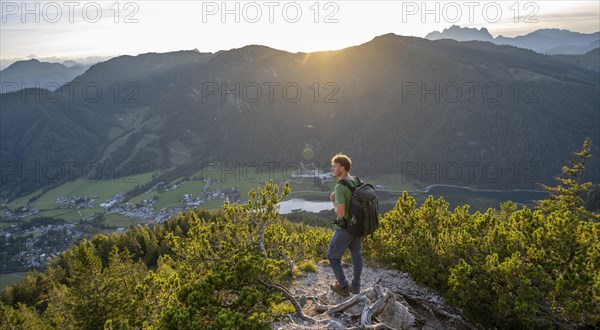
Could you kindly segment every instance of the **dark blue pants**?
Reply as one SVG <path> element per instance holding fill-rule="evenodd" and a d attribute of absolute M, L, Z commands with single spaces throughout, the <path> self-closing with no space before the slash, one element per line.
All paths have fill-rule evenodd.
<path fill-rule="evenodd" d="M 336 229 L 330 241 L 328 252 L 328 258 L 334 274 L 338 282 L 340 287 L 344 287 L 348 285 L 341 263 L 341 259 L 346 249 L 350 249 L 352 264 L 353 264 L 354 274 L 351 285 L 353 292 L 360 292 L 360 280 L 363 266 L 362 251 L 362 238 L 351 236 L 345 229 Z"/>

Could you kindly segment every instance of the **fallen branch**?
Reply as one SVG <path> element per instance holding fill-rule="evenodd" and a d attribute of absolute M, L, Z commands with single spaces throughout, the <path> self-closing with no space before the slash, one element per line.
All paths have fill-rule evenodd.
<path fill-rule="evenodd" d="M 365 311 L 364 309 L 361 318 L 361 324 L 366 326 L 371 324 L 373 317 L 381 312 L 391 298 L 395 298 L 393 293 L 388 290 L 384 293 L 380 287 L 376 285 L 374 289 L 376 293 L 379 298 L 374 304 Z M 367 306 L 365 303 L 365 307 Z"/>
<path fill-rule="evenodd" d="M 377 323 L 379 324 L 364 326 L 366 325 L 360 325 L 362 326 L 358 327 L 347 328 L 347 330 L 360 330 L 364 329 L 371 330 L 377 330 L 382 329 L 395 330 L 395 329 L 390 327 L 384 323 Z"/>
<path fill-rule="evenodd" d="M 282 293 L 285 298 L 293 305 L 299 318 L 306 321 L 310 322 L 312 326 L 304 326 L 298 325 L 297 329 L 313 329 L 316 325 L 320 330 L 322 326 L 332 326 L 337 329 L 357 330 L 362 329 L 376 330 L 383 329 L 395 329 L 384 323 L 380 323 L 372 324 L 375 316 L 382 312 L 386 305 L 396 301 L 394 293 L 377 285 L 374 286 L 373 291 L 375 292 L 377 299 L 372 305 L 364 293 L 358 294 L 347 300 L 337 305 L 322 304 L 320 298 L 316 296 L 307 296 L 293 297 L 289 290 L 281 284 L 258 280 L 264 285 L 275 289 Z M 340 313 L 354 306 L 359 303 L 364 303 L 361 314 L 360 324 L 355 327 L 346 328 L 337 320 L 330 318 L 319 320 L 318 321 L 304 314 L 302 308 L 307 300 L 311 300 L 316 309 L 321 315 L 326 314 L 330 316 L 336 313 Z"/>
<path fill-rule="evenodd" d="M 423 306 L 447 318 L 457 322 L 469 329 L 476 330 L 477 328 L 472 325 L 468 322 L 464 320 L 462 316 L 446 311 L 445 308 L 438 303 L 429 299 L 413 295 L 413 294 L 398 289 L 394 292 L 400 295 L 405 299 L 410 300 Z"/>
<path fill-rule="evenodd" d="M 350 299 L 344 302 L 334 306 L 332 306 L 327 310 L 327 314 L 331 315 L 335 313 L 341 312 L 347 309 L 352 307 L 358 303 L 360 302 L 364 302 L 367 307 L 369 302 L 368 298 L 363 294 L 359 294 L 357 295 L 356 295 Z"/>
<path fill-rule="evenodd" d="M 316 323 L 316 320 L 304 314 L 302 308 L 297 301 L 287 289 L 287 288 L 282 285 L 273 282 L 269 282 L 259 279 L 259 282 L 266 286 L 277 290 L 283 294 L 290 302 L 294 307 L 298 316 L 303 320 L 307 321 L 311 323 Z"/>
<path fill-rule="evenodd" d="M 315 296 L 310 296 L 306 298 L 312 300 L 314 305 L 318 312 L 325 312 L 331 308 L 333 306 L 327 305 L 323 305 L 318 302 L 319 298 Z"/>
<path fill-rule="evenodd" d="M 372 321 L 375 315 L 379 314 L 390 300 L 395 302 L 395 297 L 393 293 L 387 290 L 386 290 L 385 294 L 381 287 L 375 285 L 374 290 L 378 298 L 374 304 L 370 305 L 369 299 L 363 294 L 358 294 L 343 303 L 333 306 L 329 306 L 326 313 L 330 315 L 340 312 L 352 307 L 358 303 L 363 302 L 364 304 L 361 316 L 360 326 L 348 329 L 394 329 L 383 323 L 372 324 Z"/>

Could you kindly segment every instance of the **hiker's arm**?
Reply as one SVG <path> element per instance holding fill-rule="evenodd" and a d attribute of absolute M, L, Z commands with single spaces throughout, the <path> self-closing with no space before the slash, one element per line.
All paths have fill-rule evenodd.
<path fill-rule="evenodd" d="M 335 209 L 336 214 L 338 218 L 344 218 L 345 214 L 345 204 L 336 204 Z"/>
<path fill-rule="evenodd" d="M 334 209 L 336 214 L 338 218 L 344 218 L 345 214 L 345 203 L 346 201 L 344 195 L 344 189 L 346 189 L 342 184 L 338 184 L 335 186 L 334 195 Z"/>

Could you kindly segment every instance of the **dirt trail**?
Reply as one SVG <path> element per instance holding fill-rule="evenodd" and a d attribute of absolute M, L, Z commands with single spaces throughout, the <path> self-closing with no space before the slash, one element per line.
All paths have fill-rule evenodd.
<path fill-rule="evenodd" d="M 395 270 L 367 267 L 363 268 L 361 294 L 368 298 L 369 306 L 373 306 L 380 296 L 376 293 L 388 292 L 395 298 L 385 302 L 385 308 L 373 318 L 372 324 L 373 328 L 379 323 L 384 323 L 389 327 L 395 329 L 477 329 L 457 312 L 444 304 L 443 299 L 427 288 L 416 284 L 408 274 Z M 335 283 L 335 278 L 329 266 L 318 264 L 316 272 L 306 272 L 301 276 L 295 279 L 288 289 L 303 306 L 303 312 L 318 322 L 312 324 L 299 318 L 294 315 L 273 324 L 271 329 L 336 329 L 361 328 L 361 316 L 365 302 L 360 301 L 352 307 L 348 308 L 343 311 L 330 314 L 322 309 L 343 303 L 353 298 L 352 294 L 348 297 L 343 297 L 330 291 L 329 285 Z M 346 275 L 351 279 L 352 265 L 344 268 Z M 318 302 L 320 309 L 310 297 L 319 297 Z M 378 325 L 383 328 L 383 324 Z"/>

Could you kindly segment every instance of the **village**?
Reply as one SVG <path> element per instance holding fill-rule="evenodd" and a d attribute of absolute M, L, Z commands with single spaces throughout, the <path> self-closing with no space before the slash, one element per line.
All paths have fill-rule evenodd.
<path fill-rule="evenodd" d="M 2 255 L 0 273 L 8 272 L 21 271 L 33 269 L 39 269 L 45 266 L 52 257 L 57 256 L 63 251 L 73 244 L 81 240 L 87 233 L 77 226 L 79 225 L 68 223 L 59 224 L 41 225 L 22 231 L 16 226 L 8 230 L 4 230 L 0 235 L 0 246 L 2 246 Z"/>
<path fill-rule="evenodd" d="M 82 239 L 89 238 L 99 233 L 124 233 L 130 226 L 121 226 L 107 225 L 104 220 L 112 214 L 131 219 L 132 223 L 152 226 L 166 221 L 181 212 L 202 207 L 209 201 L 219 200 L 224 202 L 239 203 L 243 202 L 239 187 L 210 189 L 216 184 L 220 183 L 219 179 L 188 177 L 167 186 L 160 181 L 141 194 L 151 196 L 135 203 L 127 200 L 127 192 L 117 192 L 104 201 L 96 195 L 83 195 L 57 196 L 52 210 L 70 209 L 77 212 L 77 219 L 68 220 L 44 215 L 44 211 L 31 206 L 24 206 L 14 209 L 4 207 L 2 220 L 11 224 L 0 231 L 0 260 L 1 264 L 0 273 L 42 269 L 50 259 Z M 159 209 L 156 206 L 161 194 L 176 190 L 193 181 L 205 183 L 197 194 L 185 193 L 180 195 L 180 200 Z M 302 167 L 290 176 L 292 182 L 308 178 L 317 188 L 325 189 L 325 181 L 330 180 L 331 174 L 312 169 Z"/>
<path fill-rule="evenodd" d="M 119 215 L 133 220 L 137 224 L 153 225 L 164 222 L 180 212 L 201 207 L 206 201 L 215 200 L 222 200 L 226 202 L 241 202 L 239 188 L 235 187 L 211 190 L 209 188 L 216 181 L 206 177 L 204 188 L 199 194 L 183 194 L 179 203 L 173 207 L 164 207 L 157 211 L 154 206 L 160 198 L 156 194 L 154 198 L 144 199 L 139 203 L 125 202 L 126 192 L 120 192 L 113 195 L 105 201 L 99 201 L 99 197 L 94 195 L 86 196 L 75 195 L 71 196 L 61 196 L 56 199 L 55 209 L 74 209 L 80 215 L 80 219 L 76 221 L 65 221 L 61 219 L 53 219 L 47 222 L 45 217 L 37 217 L 41 210 L 24 206 L 14 210 L 4 207 L 3 212 L 3 221 L 12 221 L 11 225 L 0 231 L 0 245 L 2 249 L 0 253 L 1 268 L 0 273 L 43 268 L 51 258 L 58 255 L 64 250 L 84 238 L 88 238 L 102 231 L 109 232 L 123 233 L 129 228 L 123 227 L 111 227 L 102 223 L 102 219 L 113 214 Z M 176 189 L 189 181 L 184 181 L 161 189 L 162 184 L 157 184 L 145 193 L 151 193 L 155 191 L 168 192 Z M 85 209 L 102 210 L 96 211 L 86 217 L 82 214 Z"/>

